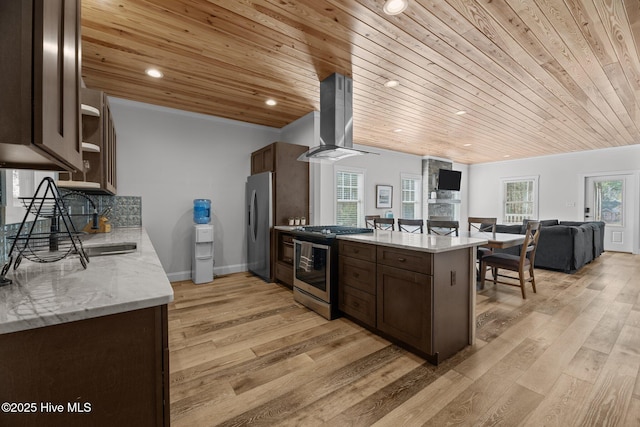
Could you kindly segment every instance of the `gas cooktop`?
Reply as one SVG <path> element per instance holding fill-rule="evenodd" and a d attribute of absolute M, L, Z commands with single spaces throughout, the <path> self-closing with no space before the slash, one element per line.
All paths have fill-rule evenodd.
<path fill-rule="evenodd" d="M 373 229 L 363 228 L 332 225 L 327 226 L 304 226 L 298 227 L 292 231 L 294 235 L 303 236 L 333 238 L 339 235 L 371 233 L 373 233 Z"/>

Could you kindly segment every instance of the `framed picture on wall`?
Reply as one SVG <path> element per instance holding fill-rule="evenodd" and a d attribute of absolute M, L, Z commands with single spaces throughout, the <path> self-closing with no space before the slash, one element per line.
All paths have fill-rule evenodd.
<path fill-rule="evenodd" d="M 376 185 L 376 208 L 392 208 L 392 195 L 393 187 L 390 185 Z"/>

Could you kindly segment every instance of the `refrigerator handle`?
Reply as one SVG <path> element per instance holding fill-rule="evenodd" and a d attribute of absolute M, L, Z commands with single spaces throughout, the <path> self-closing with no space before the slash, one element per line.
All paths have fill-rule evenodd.
<path fill-rule="evenodd" d="M 257 199 L 257 194 L 256 190 L 252 190 L 250 201 L 249 220 L 249 227 L 252 240 L 255 242 L 257 238 L 257 223 L 256 219 Z"/>

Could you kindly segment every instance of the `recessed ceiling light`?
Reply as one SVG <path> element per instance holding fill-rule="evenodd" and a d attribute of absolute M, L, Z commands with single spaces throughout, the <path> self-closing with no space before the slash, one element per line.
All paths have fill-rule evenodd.
<path fill-rule="evenodd" d="M 383 8 L 384 13 L 391 15 L 396 15 L 401 13 L 407 8 L 408 4 L 408 0 L 387 0 L 384 5 Z"/>
<path fill-rule="evenodd" d="M 389 80 L 384 83 L 384 85 L 385 87 L 392 88 L 399 86 L 399 81 L 395 80 Z"/>
<path fill-rule="evenodd" d="M 161 78 L 163 77 L 163 73 L 159 70 L 155 68 L 149 68 L 145 70 L 145 73 L 149 76 L 155 78 Z"/>
<path fill-rule="evenodd" d="M 511 157 L 509 156 L 511 155 L 507 154 L 502 157 L 506 158 Z"/>
<path fill-rule="evenodd" d="M 471 143 L 467 143 L 462 146 L 467 147 L 472 146 L 472 144 Z"/>
<path fill-rule="evenodd" d="M 458 111 L 454 114 L 458 115 L 462 115 L 466 114 L 466 111 L 462 110 Z"/>
<path fill-rule="evenodd" d="M 399 128 L 395 129 L 394 128 L 393 132 L 399 133 L 403 131 L 403 129 Z"/>
<path fill-rule="evenodd" d="M 277 101 L 276 101 L 273 99 L 267 99 L 265 102 L 266 104 L 270 106 L 274 106 L 277 105 Z"/>

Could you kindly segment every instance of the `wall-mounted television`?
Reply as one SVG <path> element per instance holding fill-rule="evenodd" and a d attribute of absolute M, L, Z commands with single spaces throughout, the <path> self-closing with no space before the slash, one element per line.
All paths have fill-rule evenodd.
<path fill-rule="evenodd" d="M 449 190 L 460 191 L 461 171 L 450 170 L 446 169 L 439 169 L 438 180 L 438 190 Z"/>

